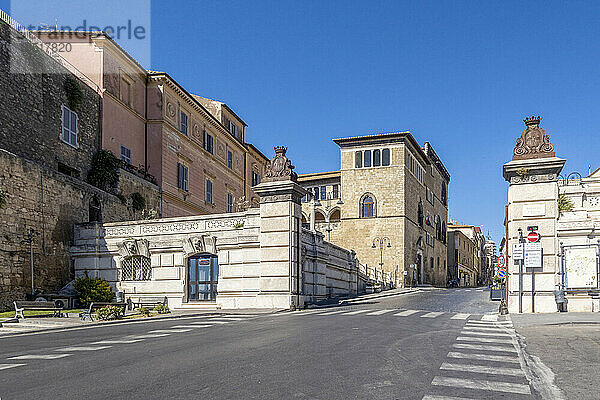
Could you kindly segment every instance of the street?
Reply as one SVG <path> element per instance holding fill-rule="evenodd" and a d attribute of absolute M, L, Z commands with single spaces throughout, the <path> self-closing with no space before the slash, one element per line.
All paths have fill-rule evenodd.
<path fill-rule="evenodd" d="M 488 300 L 488 292 L 481 289 L 422 289 L 421 291 L 394 295 L 394 291 L 358 298 L 343 306 L 264 315 L 234 315 L 191 317 L 126 323 L 0 338 L 0 399 L 60 398 L 77 399 L 175 398 L 180 399 L 214 398 L 219 399 L 427 399 L 460 398 L 515 399 L 538 398 L 531 390 L 521 366 L 511 321 L 496 315 L 497 304 Z"/>

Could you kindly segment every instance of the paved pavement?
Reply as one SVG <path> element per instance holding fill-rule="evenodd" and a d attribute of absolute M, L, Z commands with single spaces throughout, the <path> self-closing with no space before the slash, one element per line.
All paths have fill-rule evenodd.
<path fill-rule="evenodd" d="M 415 292 L 361 300 L 339 307 L 265 315 L 192 316 L 177 319 L 129 322 L 125 324 L 93 326 L 80 329 L 0 337 L 0 399 L 58 398 L 85 399 L 173 398 L 182 399 L 212 398 L 217 399 L 479 399 L 524 399 L 541 398 L 529 382 L 531 374 L 511 321 L 496 314 L 497 303 L 489 302 L 485 291 L 457 289 L 423 289 Z"/>

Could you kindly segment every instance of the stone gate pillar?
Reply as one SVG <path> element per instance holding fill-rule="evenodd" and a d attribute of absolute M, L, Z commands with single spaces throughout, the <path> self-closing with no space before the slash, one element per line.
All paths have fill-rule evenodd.
<path fill-rule="evenodd" d="M 507 232 L 507 245 L 506 264 L 508 268 L 508 308 L 511 313 L 519 313 L 519 266 L 512 256 L 513 245 L 519 242 L 519 229 L 521 229 L 525 238 L 528 233 L 528 227 L 537 227 L 537 232 L 541 235 L 542 259 L 542 266 L 533 270 L 523 267 L 523 279 L 522 312 L 531 312 L 532 298 L 532 272 L 535 272 L 535 312 L 553 312 L 557 310 L 553 293 L 555 286 L 560 281 L 558 256 L 559 250 L 556 235 L 556 223 L 558 216 L 558 186 L 557 179 L 566 161 L 555 156 L 554 147 L 550 142 L 550 137 L 539 126 L 541 117 L 531 117 L 524 120 L 526 127 L 517 141 L 512 160 L 503 166 L 503 175 L 510 185 L 508 191 L 508 210 L 506 222 Z"/>
<path fill-rule="evenodd" d="M 301 243 L 301 199 L 307 194 L 306 190 L 296 183 L 297 175 L 293 171 L 294 167 L 286 156 L 286 147 L 275 147 L 275 156 L 267 167 L 266 172 L 261 184 L 253 188 L 260 198 L 260 265 L 259 294 L 257 298 L 257 306 L 263 308 L 279 308 L 292 309 L 303 307 L 304 303 L 302 292 L 302 275 L 300 259 Z"/>

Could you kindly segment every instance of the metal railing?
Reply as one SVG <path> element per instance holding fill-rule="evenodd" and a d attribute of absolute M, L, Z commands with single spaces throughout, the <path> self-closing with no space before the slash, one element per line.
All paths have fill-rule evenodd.
<path fill-rule="evenodd" d="M 32 44 L 40 49 L 66 69 L 93 89 L 98 93 L 102 93 L 100 89 L 95 83 L 59 54 L 51 50 L 50 46 L 42 41 L 33 33 L 27 29 L 8 14 L 4 10 L 0 9 L 0 19 L 6 23 L 12 28 L 20 34 Z"/>

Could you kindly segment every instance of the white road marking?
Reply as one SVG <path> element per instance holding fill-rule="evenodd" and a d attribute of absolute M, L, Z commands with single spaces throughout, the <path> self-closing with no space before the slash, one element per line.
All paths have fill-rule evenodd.
<path fill-rule="evenodd" d="M 529 386 L 521 384 L 495 381 L 477 380 L 458 378 L 454 378 L 435 376 L 432 382 L 432 385 L 455 387 L 473 389 L 522 394 L 531 394 Z"/>
<path fill-rule="evenodd" d="M 471 314 L 459 313 L 458 313 L 451 317 L 451 319 L 458 320 L 464 320 L 468 318 Z"/>
<path fill-rule="evenodd" d="M 105 349 L 112 347 L 113 346 L 74 346 L 70 347 L 67 347 L 59 349 L 54 350 L 57 351 L 62 351 L 66 352 L 77 351 L 93 351 Z"/>
<path fill-rule="evenodd" d="M 246 319 L 244 318 L 240 318 L 222 317 L 215 317 L 210 320 L 233 321 L 241 321 Z"/>
<path fill-rule="evenodd" d="M 320 312 L 322 313 L 317 313 L 314 315 L 324 316 L 328 315 L 332 315 L 341 313 L 349 311 L 346 309 L 343 310 L 332 311 Z"/>
<path fill-rule="evenodd" d="M 509 332 L 513 333 L 515 329 L 511 328 L 499 327 L 488 327 L 472 326 L 468 325 L 463 328 L 465 330 L 489 332 L 505 332 L 503 333 Z"/>
<path fill-rule="evenodd" d="M 399 313 L 394 314 L 394 316 L 400 316 L 404 317 L 405 316 L 409 316 L 418 312 L 417 310 L 407 310 Z"/>
<path fill-rule="evenodd" d="M 344 316 L 351 315 L 355 315 L 357 314 L 367 312 L 372 310 L 356 310 L 354 311 L 353 311 L 341 314 L 342 315 L 346 315 Z"/>
<path fill-rule="evenodd" d="M 476 399 L 471 398 L 455 397 L 443 396 L 433 395 L 426 395 L 421 399 L 424 400 L 478 400 Z"/>
<path fill-rule="evenodd" d="M 464 349 L 481 350 L 486 351 L 511 352 L 517 352 L 514 347 L 504 347 L 488 345 L 471 344 L 463 343 L 456 343 L 452 346 L 455 348 Z"/>
<path fill-rule="evenodd" d="M 158 330 L 154 330 L 147 332 L 151 334 L 154 333 L 179 333 L 188 332 L 192 330 L 193 329 L 156 329 Z"/>
<path fill-rule="evenodd" d="M 494 336 L 507 337 L 511 337 L 513 336 L 509 333 L 501 332 L 482 332 L 470 330 L 463 330 L 460 335 L 466 335 L 487 336 Z"/>
<path fill-rule="evenodd" d="M 167 333 L 156 333 L 152 334 L 143 334 L 141 335 L 129 336 L 133 339 L 140 339 L 155 338 L 168 336 L 171 334 Z"/>
<path fill-rule="evenodd" d="M 113 340 L 105 340 L 91 343 L 94 344 L 128 344 L 138 342 L 142 340 L 140 339 L 117 339 Z"/>
<path fill-rule="evenodd" d="M 419 317 L 426 318 L 434 318 L 439 316 L 445 313 L 443 312 L 429 312 L 429 313 L 422 315 Z"/>
<path fill-rule="evenodd" d="M 467 359 L 487 361 L 495 361 L 502 362 L 515 363 L 520 364 L 519 358 L 514 356 L 495 355 L 474 353 L 449 352 L 447 356 L 448 358 Z"/>
<path fill-rule="evenodd" d="M 191 329 L 198 328 L 208 327 L 212 325 L 206 324 L 202 325 L 196 324 L 193 325 L 178 325 L 170 327 L 172 329 L 182 329 L 193 328 Z M 208 321 L 207 322 L 208 324 Z"/>
<path fill-rule="evenodd" d="M 382 315 L 386 313 L 392 312 L 393 311 L 397 311 L 394 309 L 384 309 L 382 310 L 375 311 L 367 314 L 365 315 L 369 316 Z"/>
<path fill-rule="evenodd" d="M 203 324 L 215 324 L 220 325 L 229 323 L 228 321 L 214 320 L 205 320 L 200 322 Z"/>
<path fill-rule="evenodd" d="M 11 357 L 10 357 L 6 359 L 13 360 L 38 359 L 45 359 L 49 360 L 62 358 L 70 356 L 72 354 L 68 354 L 64 353 L 65 354 L 53 354 L 31 355 L 26 355 Z"/>
<path fill-rule="evenodd" d="M 473 325 L 488 326 L 512 326 L 512 323 L 508 321 L 485 321 L 475 320 L 471 320 L 470 319 L 469 324 Z"/>
<path fill-rule="evenodd" d="M 512 339 L 493 338 L 485 337 L 474 337 L 460 336 L 456 339 L 459 341 L 470 341 L 474 342 L 491 343 L 507 344 L 511 344 L 513 343 Z"/>
<path fill-rule="evenodd" d="M 0 370 L 8 369 L 17 367 L 27 365 L 25 364 L 0 364 Z"/>
<path fill-rule="evenodd" d="M 482 316 L 481 320 L 484 321 L 497 321 L 498 319 L 498 315 L 496 314 L 486 314 Z"/>
<path fill-rule="evenodd" d="M 452 363 L 444 362 L 439 368 L 443 370 L 459 371 L 477 373 L 481 373 L 497 375 L 522 376 L 525 375 L 522 369 L 516 368 L 512 368 L 492 367 L 483 365 L 461 364 Z"/>

